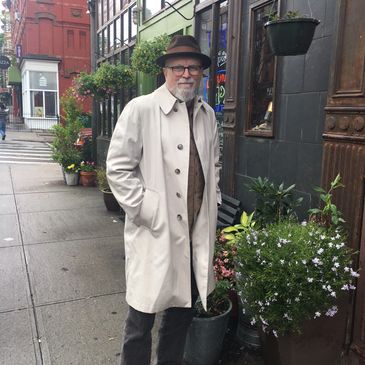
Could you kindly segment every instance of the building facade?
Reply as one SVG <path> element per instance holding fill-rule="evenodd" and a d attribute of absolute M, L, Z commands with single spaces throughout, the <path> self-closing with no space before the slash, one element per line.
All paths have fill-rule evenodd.
<path fill-rule="evenodd" d="M 87 3 L 83 0 L 64 1 L 58 0 L 15 0 L 6 2 L 10 11 L 11 21 L 12 43 L 21 75 L 21 97 L 17 96 L 21 101 L 21 114 L 27 127 L 47 129 L 58 122 L 60 113 L 60 98 L 72 84 L 72 79 L 82 71 L 90 72 L 90 38 L 89 17 L 87 13 Z M 85 105 L 85 112 L 89 109 L 90 105 Z M 13 90 L 19 93 L 20 88 Z"/>

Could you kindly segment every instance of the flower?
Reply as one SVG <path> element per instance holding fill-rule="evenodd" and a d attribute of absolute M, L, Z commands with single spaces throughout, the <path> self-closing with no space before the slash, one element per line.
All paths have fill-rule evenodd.
<path fill-rule="evenodd" d="M 94 162 L 90 161 L 82 161 L 80 165 L 80 171 L 87 172 L 92 172 L 96 170 L 96 166 Z"/>
<path fill-rule="evenodd" d="M 69 165 L 65 168 L 65 172 L 68 173 L 77 173 L 79 171 L 79 167 L 74 163 L 73 163 Z"/>
<path fill-rule="evenodd" d="M 247 310 L 251 316 L 265 331 L 282 335 L 291 331 L 298 332 L 304 320 L 318 318 L 321 314 L 332 317 L 338 310 L 334 304 L 336 300 L 344 290 L 348 290 L 353 287 L 353 280 L 360 275 L 352 269 L 352 261 L 353 251 L 345 245 L 338 246 L 345 241 L 346 237 L 342 230 L 332 227 L 324 227 L 316 222 L 309 222 L 305 225 L 298 222 L 284 220 L 257 230 L 251 228 L 244 234 L 236 235 L 235 244 L 238 252 L 234 258 L 236 262 L 236 283 L 237 289 L 245 300 Z M 257 246 L 252 245 L 254 240 L 260 248 L 260 257 L 268 263 L 260 266 L 257 262 Z M 277 242 L 281 242 L 282 247 L 278 248 Z"/>
<path fill-rule="evenodd" d="M 215 250 L 213 261 L 214 277 L 215 275 L 216 285 L 215 290 L 208 296 L 207 303 L 207 311 L 204 311 L 200 301 L 198 301 L 196 306 L 197 312 L 197 316 L 204 317 L 210 317 L 218 315 L 228 309 L 227 305 L 229 296 L 229 291 L 235 288 L 235 272 L 233 259 L 236 254 L 236 247 L 232 242 L 226 239 L 223 232 L 217 231 Z"/>

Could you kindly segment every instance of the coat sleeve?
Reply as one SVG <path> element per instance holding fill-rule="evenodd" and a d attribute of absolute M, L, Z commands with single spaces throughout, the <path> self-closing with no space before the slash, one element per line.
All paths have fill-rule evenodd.
<path fill-rule="evenodd" d="M 107 168 L 107 176 L 110 187 L 115 197 L 126 213 L 131 221 L 135 221 L 139 214 L 141 208 L 144 192 L 142 181 L 138 172 L 143 150 L 141 125 L 137 109 L 133 99 L 124 109 L 117 122 L 109 147 L 106 164 Z"/>

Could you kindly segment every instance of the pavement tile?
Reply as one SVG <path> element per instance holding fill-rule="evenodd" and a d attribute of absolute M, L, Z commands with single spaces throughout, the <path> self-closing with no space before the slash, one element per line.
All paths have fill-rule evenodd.
<path fill-rule="evenodd" d="M 126 315 L 126 304 L 124 300 L 124 294 L 116 294 L 82 300 L 38 307 L 36 309 L 37 316 L 40 330 L 42 351 L 44 358 L 44 363 L 48 365 L 107 365 L 111 364 L 115 365 L 120 355 L 120 345 L 124 319 Z"/>
<path fill-rule="evenodd" d="M 54 191 L 66 191 L 71 189 L 64 184 L 61 168 L 58 164 L 32 165 L 24 165 L 20 164 L 11 166 L 11 171 L 14 188 L 15 193 Z"/>
<path fill-rule="evenodd" d="M 124 246 L 121 237 L 109 237 L 84 240 L 51 243 L 25 246 L 31 283 L 33 289 L 34 301 L 36 305 L 70 300 L 106 294 L 125 292 L 124 262 L 123 257 Z"/>
<path fill-rule="evenodd" d="M 18 220 L 16 214 L 8 214 L 6 215 L 0 215 L 0 248 L 5 247 L 21 245 L 21 241 L 19 231 Z"/>
<path fill-rule="evenodd" d="M 37 338 L 34 325 L 34 318 L 33 311 L 30 309 L 4 313 L 0 313 L 0 321 L 1 325 L 0 338 L 0 363 L 6 365 L 37 365 L 41 363 Z"/>
<path fill-rule="evenodd" d="M 16 212 L 16 208 L 15 203 L 14 196 L 9 194 L 10 195 L 0 195 L 0 216 L 4 214 L 15 214 Z M 0 218 L 1 220 L 1 216 Z"/>
<path fill-rule="evenodd" d="M 62 241 L 113 236 L 123 237 L 123 232 L 124 224 L 118 219 L 118 215 L 112 214 L 106 211 L 104 207 L 86 209 L 85 208 L 72 210 L 68 210 L 41 212 L 23 213 L 19 215 L 24 244 L 48 242 Z"/>
<path fill-rule="evenodd" d="M 10 167 L 7 165 L 1 165 L 0 163 L 0 194 L 11 194 L 13 193 L 12 186 L 10 170 Z"/>
<path fill-rule="evenodd" d="M 29 290 L 27 283 L 27 277 L 23 255 L 22 247 L 6 247 L 0 248 L 0 313 L 11 310 L 28 308 L 28 302 L 30 302 Z M 2 329 L 0 333 L 3 333 Z"/>
<path fill-rule="evenodd" d="M 51 192 L 16 194 L 16 201 L 19 213 L 35 212 L 70 209 L 85 208 L 93 208 L 97 207 L 104 208 L 103 195 L 99 190 L 95 188 L 87 189 L 87 191 L 82 187 L 69 187 L 68 191 L 56 192 Z M 0 197 L 0 208 L 1 206 L 1 195 Z"/>

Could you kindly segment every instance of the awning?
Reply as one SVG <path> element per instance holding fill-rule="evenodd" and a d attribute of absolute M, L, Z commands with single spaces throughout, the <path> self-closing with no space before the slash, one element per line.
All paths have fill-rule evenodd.
<path fill-rule="evenodd" d="M 19 68 L 16 66 L 18 65 L 11 65 L 8 70 L 8 84 L 11 85 L 21 84 L 21 74 Z"/>

